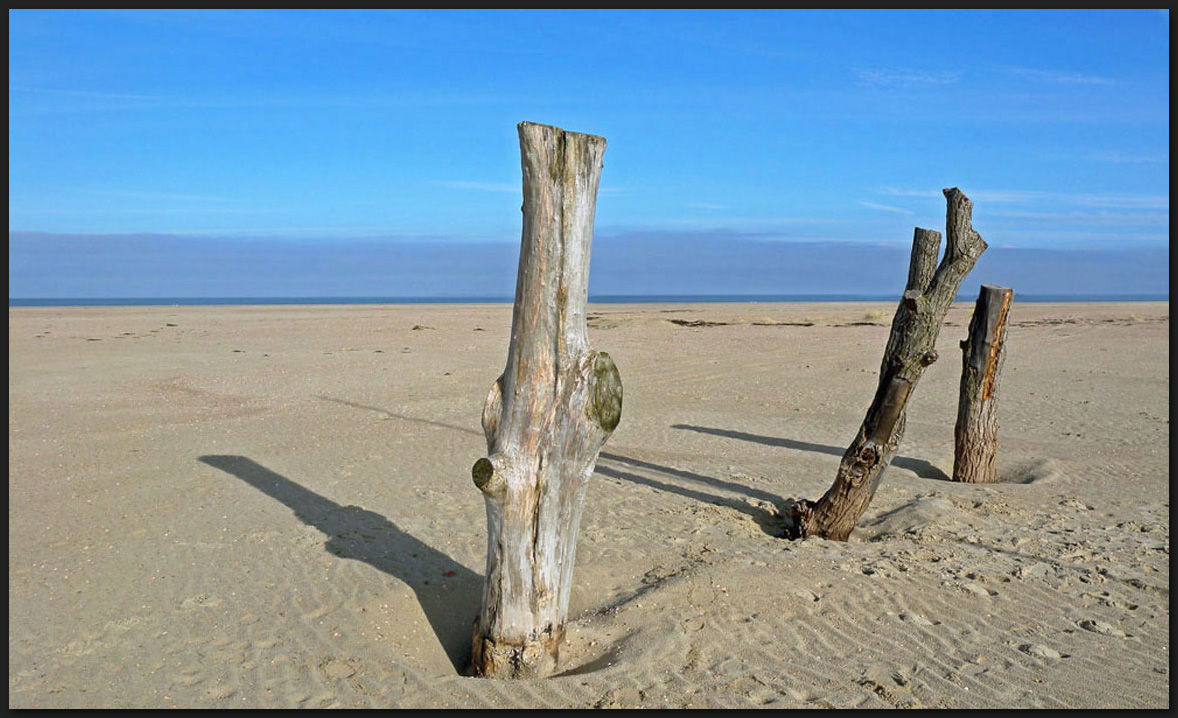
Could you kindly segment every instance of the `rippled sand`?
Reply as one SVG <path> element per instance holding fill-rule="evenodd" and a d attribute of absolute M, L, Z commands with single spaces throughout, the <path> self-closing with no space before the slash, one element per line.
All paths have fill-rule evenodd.
<path fill-rule="evenodd" d="M 590 341 L 616 359 L 626 389 L 622 423 L 603 451 L 584 511 L 562 676 L 506 683 L 465 677 L 471 624 L 480 599 L 487 533 L 482 498 L 469 479 L 470 465 L 486 451 L 479 424 L 483 398 L 505 362 L 511 307 L 494 305 L 159 308 L 9 308 L 9 708 L 578 707 L 1159 707 L 1169 707 L 1169 304 L 1020 304 L 1015 297 L 1000 391 L 1000 485 L 950 483 L 960 352 L 971 305 L 955 305 L 939 338 L 940 361 L 928 369 L 910 402 L 907 437 L 850 543 L 781 539 L 781 508 L 826 491 L 871 399 L 893 309 L 887 304 L 593 305 Z"/>

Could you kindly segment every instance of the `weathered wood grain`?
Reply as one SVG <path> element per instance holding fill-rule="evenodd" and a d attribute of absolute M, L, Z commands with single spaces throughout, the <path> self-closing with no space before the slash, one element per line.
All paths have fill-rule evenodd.
<path fill-rule="evenodd" d="M 622 384 L 610 355 L 589 348 L 586 320 L 587 288 L 596 198 L 605 146 L 604 138 L 531 123 L 518 125 L 523 179 L 523 231 L 507 366 L 486 399 L 482 420 L 489 455 L 472 466 L 472 480 L 484 494 L 488 525 L 488 548 L 483 601 L 473 635 L 472 670 L 475 675 L 500 678 L 539 677 L 554 673 L 563 640 L 579 524 L 586 490 L 601 447 L 621 419 Z"/>

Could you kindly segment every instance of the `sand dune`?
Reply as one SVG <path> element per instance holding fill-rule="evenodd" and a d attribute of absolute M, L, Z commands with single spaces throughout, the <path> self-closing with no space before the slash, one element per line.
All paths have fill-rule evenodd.
<path fill-rule="evenodd" d="M 1000 483 L 983 487 L 950 482 L 960 350 L 971 306 L 955 305 L 939 340 L 941 361 L 929 368 L 911 401 L 905 441 L 851 542 L 784 540 L 781 516 L 794 501 L 823 494 L 870 401 L 893 307 L 880 304 L 591 305 L 590 340 L 616 360 L 626 389 L 622 423 L 603 450 L 585 507 L 561 675 L 544 680 L 505 682 L 464 677 L 471 625 L 480 599 L 486 536 L 483 501 L 468 475 L 485 448 L 478 422 L 486 390 L 503 367 L 510 328 L 510 306 L 437 306 L 10 308 L 9 428 L 10 708 L 151 708 L 920 707 L 1165 708 L 1169 706 L 1168 304 L 1020 304 L 1015 297 L 1001 391 Z"/>

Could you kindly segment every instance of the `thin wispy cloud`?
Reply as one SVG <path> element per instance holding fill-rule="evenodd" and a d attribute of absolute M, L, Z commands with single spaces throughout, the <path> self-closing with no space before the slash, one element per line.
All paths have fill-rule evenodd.
<path fill-rule="evenodd" d="M 1080 73 L 1019 67 L 1012 67 L 1007 70 L 1016 75 L 1033 81 L 1051 84 L 1070 85 L 1115 85 L 1115 81 L 1105 77 Z"/>
<path fill-rule="evenodd" d="M 194 203 L 194 202 L 219 204 L 224 203 L 233 203 L 241 201 L 232 198 L 204 195 L 197 195 L 178 193 L 169 193 L 134 191 L 108 190 L 89 190 L 88 193 L 103 196 L 139 200 L 147 200 L 165 202 Z"/>
<path fill-rule="evenodd" d="M 203 216 L 275 214 L 289 210 L 251 207 L 219 207 L 213 208 L 201 206 L 135 207 L 103 208 L 34 208 L 10 207 L 10 218 L 27 215 L 40 217 L 41 216 L 78 217 L 103 216 L 182 215 L 191 214 Z"/>
<path fill-rule="evenodd" d="M 132 93 L 110 92 L 46 88 L 10 85 L 9 89 L 10 93 L 35 94 L 89 99 L 108 100 L 154 101 L 162 98 L 157 96 Z"/>
<path fill-rule="evenodd" d="M 1168 210 L 1169 200 L 1168 195 L 1130 195 L 1108 194 L 1076 194 L 1045 192 L 988 192 L 980 191 L 976 194 L 982 201 L 1021 203 L 1031 202 L 1068 204 L 1091 208 L 1104 208 Z"/>
<path fill-rule="evenodd" d="M 91 188 L 80 188 L 61 192 L 52 206 L 41 202 L 28 203 L 23 198 L 10 202 L 10 221 L 26 221 L 48 217 L 113 217 L 178 216 L 187 215 L 204 217 L 249 216 L 279 214 L 290 210 L 256 206 L 246 199 L 208 195 Z"/>
<path fill-rule="evenodd" d="M 692 202 L 685 205 L 690 208 L 712 210 L 722 210 L 729 209 L 729 205 L 697 202 Z"/>
<path fill-rule="evenodd" d="M 643 231 L 671 227 L 700 226 L 703 221 L 716 228 L 725 228 L 734 227 L 745 228 L 751 232 L 773 231 L 765 228 L 784 227 L 793 227 L 806 225 L 855 224 L 853 220 L 831 217 L 771 217 L 735 216 L 703 220 L 677 217 L 658 217 L 640 222 L 628 222 L 614 229 L 623 230 Z"/>
<path fill-rule="evenodd" d="M 912 216 L 914 212 L 908 209 L 886 205 L 863 201 L 859 201 L 858 204 L 865 207 L 882 211 L 899 214 L 905 216 Z"/>
<path fill-rule="evenodd" d="M 1169 210 L 1169 195 L 1138 195 L 1118 194 L 1066 193 L 1041 191 L 972 189 L 965 192 L 976 203 L 1011 204 L 1026 204 L 1030 203 L 1051 204 L 1065 204 L 1096 208 L 1149 209 Z M 888 196 L 924 198 L 941 197 L 943 193 L 939 190 L 886 187 L 873 190 L 877 193 Z"/>
<path fill-rule="evenodd" d="M 294 237 L 305 238 L 309 236 L 317 238 L 328 237 L 338 240 L 382 238 L 399 240 L 406 239 L 429 241 L 440 241 L 452 238 L 439 235 L 421 234 L 410 234 L 385 226 L 322 225 L 324 226 L 267 226 L 263 229 L 256 227 L 219 227 L 214 230 L 202 230 L 172 229 L 164 230 L 165 234 L 184 236 L 205 236 L 214 237 L 231 236 L 240 238 L 283 239 Z"/>
<path fill-rule="evenodd" d="M 452 189 L 500 193 L 511 193 L 518 194 L 522 192 L 521 185 L 517 184 L 474 181 L 457 181 L 441 180 L 436 182 L 438 185 Z"/>
<path fill-rule="evenodd" d="M 1169 222 L 1168 212 L 1095 212 L 1091 211 L 1047 212 L 999 210 L 990 213 L 990 217 L 1021 222 L 1063 225 L 1075 225 L 1087 227 L 1104 226 L 1140 226 L 1159 227 L 1168 226 Z"/>
<path fill-rule="evenodd" d="M 906 188 L 887 186 L 883 187 L 874 188 L 870 191 L 880 194 L 895 196 L 903 196 L 922 197 L 941 196 L 942 194 L 940 190 Z"/>
<path fill-rule="evenodd" d="M 690 218 L 680 216 L 641 222 L 610 223 L 598 227 L 597 234 L 601 236 L 617 236 L 631 234 L 653 234 L 672 233 L 687 236 L 713 236 L 728 241 L 743 240 L 766 241 L 842 243 L 874 242 L 878 240 L 877 224 L 859 219 L 820 217 L 729 217 Z"/>
<path fill-rule="evenodd" d="M 1169 159 L 1168 154 L 1140 155 L 1127 154 L 1116 152 L 1107 152 L 1103 153 L 1095 153 L 1088 156 L 1089 160 L 1119 164 L 1141 164 L 1168 163 Z"/>
<path fill-rule="evenodd" d="M 931 71 L 908 69 L 858 69 L 853 71 L 859 84 L 874 86 L 893 87 L 943 86 L 957 84 L 961 78 L 961 73 L 952 71 Z"/>
<path fill-rule="evenodd" d="M 238 110 L 280 108 L 312 108 L 355 109 L 415 107 L 482 106 L 505 104 L 511 100 L 502 95 L 480 91 L 396 93 L 379 90 L 349 94 L 316 91 L 287 94 L 263 93 L 204 95 L 176 95 L 51 88 L 17 85 L 10 87 L 10 97 L 24 96 L 27 101 L 56 99 L 50 109 L 60 112 L 91 111 L 98 109 L 127 110 L 138 109 L 161 110 L 196 109 L 219 109 Z"/>

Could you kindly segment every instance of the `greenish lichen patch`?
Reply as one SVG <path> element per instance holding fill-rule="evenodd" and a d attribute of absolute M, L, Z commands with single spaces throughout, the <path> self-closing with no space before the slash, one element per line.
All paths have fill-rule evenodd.
<path fill-rule="evenodd" d="M 472 478 L 476 486 L 480 489 L 484 489 L 491 480 L 494 474 L 494 467 L 492 463 L 489 459 L 484 457 L 477 460 L 472 467 Z"/>
<path fill-rule="evenodd" d="M 593 405 L 599 425 L 607 432 L 612 432 L 620 422 L 623 396 L 622 382 L 618 371 L 611 357 L 606 352 L 598 352 L 594 364 L 594 390 Z"/>

